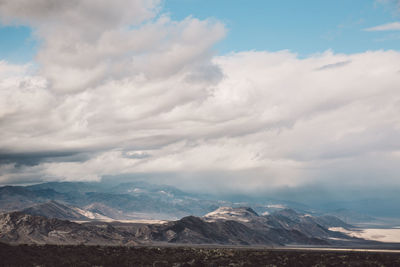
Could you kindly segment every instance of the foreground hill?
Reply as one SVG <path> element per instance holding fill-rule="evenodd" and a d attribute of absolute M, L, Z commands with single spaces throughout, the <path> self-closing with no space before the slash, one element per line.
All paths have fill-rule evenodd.
<path fill-rule="evenodd" d="M 240 223 L 234 221 L 218 222 L 207 222 L 197 217 L 190 216 L 177 221 L 173 221 L 166 224 L 153 225 L 141 224 L 132 224 L 97 222 L 80 224 L 64 220 L 54 219 L 14 212 L 0 215 L 0 241 L 13 244 L 96 244 L 119 245 L 159 243 L 204 244 L 245 245 L 255 244 L 276 245 L 281 244 L 269 238 L 267 233 L 263 233 L 252 229 Z"/>
<path fill-rule="evenodd" d="M 0 215 L 0 241 L 12 244 L 79 244 L 102 245 L 118 245 L 137 244 L 131 239 L 131 235 L 118 230 L 110 225 L 103 227 L 99 227 L 88 225 L 84 225 L 64 220 L 54 219 L 50 219 L 40 216 L 33 216 L 17 212 Z"/>
<path fill-rule="evenodd" d="M 250 228 L 264 233 L 268 233 L 269 238 L 277 242 L 285 244 L 344 244 L 347 242 L 353 242 L 357 241 L 342 233 L 328 230 L 331 227 L 341 227 L 347 229 L 352 229 L 355 227 L 345 223 L 339 219 L 332 216 L 319 216 L 315 217 L 308 214 L 299 213 L 291 209 L 283 209 L 267 215 L 258 215 L 253 209 L 246 207 L 235 208 L 229 207 L 222 207 L 205 215 L 204 218 L 206 221 L 215 222 L 228 221 L 230 220 L 239 222 Z"/>

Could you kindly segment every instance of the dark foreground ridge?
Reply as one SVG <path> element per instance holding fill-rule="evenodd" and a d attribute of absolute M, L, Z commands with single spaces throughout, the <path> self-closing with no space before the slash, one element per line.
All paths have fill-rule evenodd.
<path fill-rule="evenodd" d="M 7 266 L 177 266 L 293 266 L 400 266 L 400 254 L 394 253 L 373 252 L 335 251 L 280 250 L 276 249 L 244 248 L 180 247 L 148 247 L 90 246 L 23 245 L 13 246 L 0 243 L 0 266 Z"/>

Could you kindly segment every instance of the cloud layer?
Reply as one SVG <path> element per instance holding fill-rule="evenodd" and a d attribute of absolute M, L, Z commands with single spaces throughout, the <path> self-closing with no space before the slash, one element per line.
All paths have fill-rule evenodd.
<path fill-rule="evenodd" d="M 4 23 L 19 23 L 31 25 L 42 44 L 37 59 L 37 65 L 13 65 L 6 62 L 0 62 L 0 184 L 48 180 L 97 180 L 106 175 L 152 175 L 168 177 L 169 181 L 185 186 L 217 187 L 229 190 L 251 190 L 282 186 L 297 186 L 316 182 L 358 184 L 398 184 L 400 152 L 400 91 L 400 53 L 395 51 L 371 51 L 353 55 L 336 54 L 330 51 L 300 59 L 289 51 L 271 52 L 251 51 L 219 56 L 213 55 L 213 45 L 224 37 L 226 30 L 220 22 L 189 17 L 181 21 L 174 21 L 159 12 L 159 1 L 59 1 L 41 0 L 34 5 L 28 0 L 0 1 L 0 15 Z"/>

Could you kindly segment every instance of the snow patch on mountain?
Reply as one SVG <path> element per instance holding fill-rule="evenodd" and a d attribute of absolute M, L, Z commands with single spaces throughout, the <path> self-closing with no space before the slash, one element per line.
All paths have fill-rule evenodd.
<path fill-rule="evenodd" d="M 112 220 L 112 219 L 106 216 L 102 215 L 98 213 L 93 212 L 85 210 L 75 207 L 73 207 L 74 210 L 80 214 L 90 219 L 95 220 Z"/>
<path fill-rule="evenodd" d="M 244 222 L 248 222 L 254 219 L 259 216 L 253 209 L 245 207 L 234 208 L 232 207 L 221 207 L 216 210 L 205 215 L 204 219 L 208 221 L 225 220 L 230 220 Z"/>

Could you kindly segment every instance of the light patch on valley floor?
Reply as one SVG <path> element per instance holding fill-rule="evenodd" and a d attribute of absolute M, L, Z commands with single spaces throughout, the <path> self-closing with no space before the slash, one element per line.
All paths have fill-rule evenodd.
<path fill-rule="evenodd" d="M 332 227 L 328 230 L 341 232 L 354 237 L 361 238 L 369 240 L 374 240 L 382 242 L 387 242 L 400 243 L 400 228 L 396 227 L 397 228 L 385 229 L 369 228 L 357 230 L 348 230 L 341 227 Z"/>

